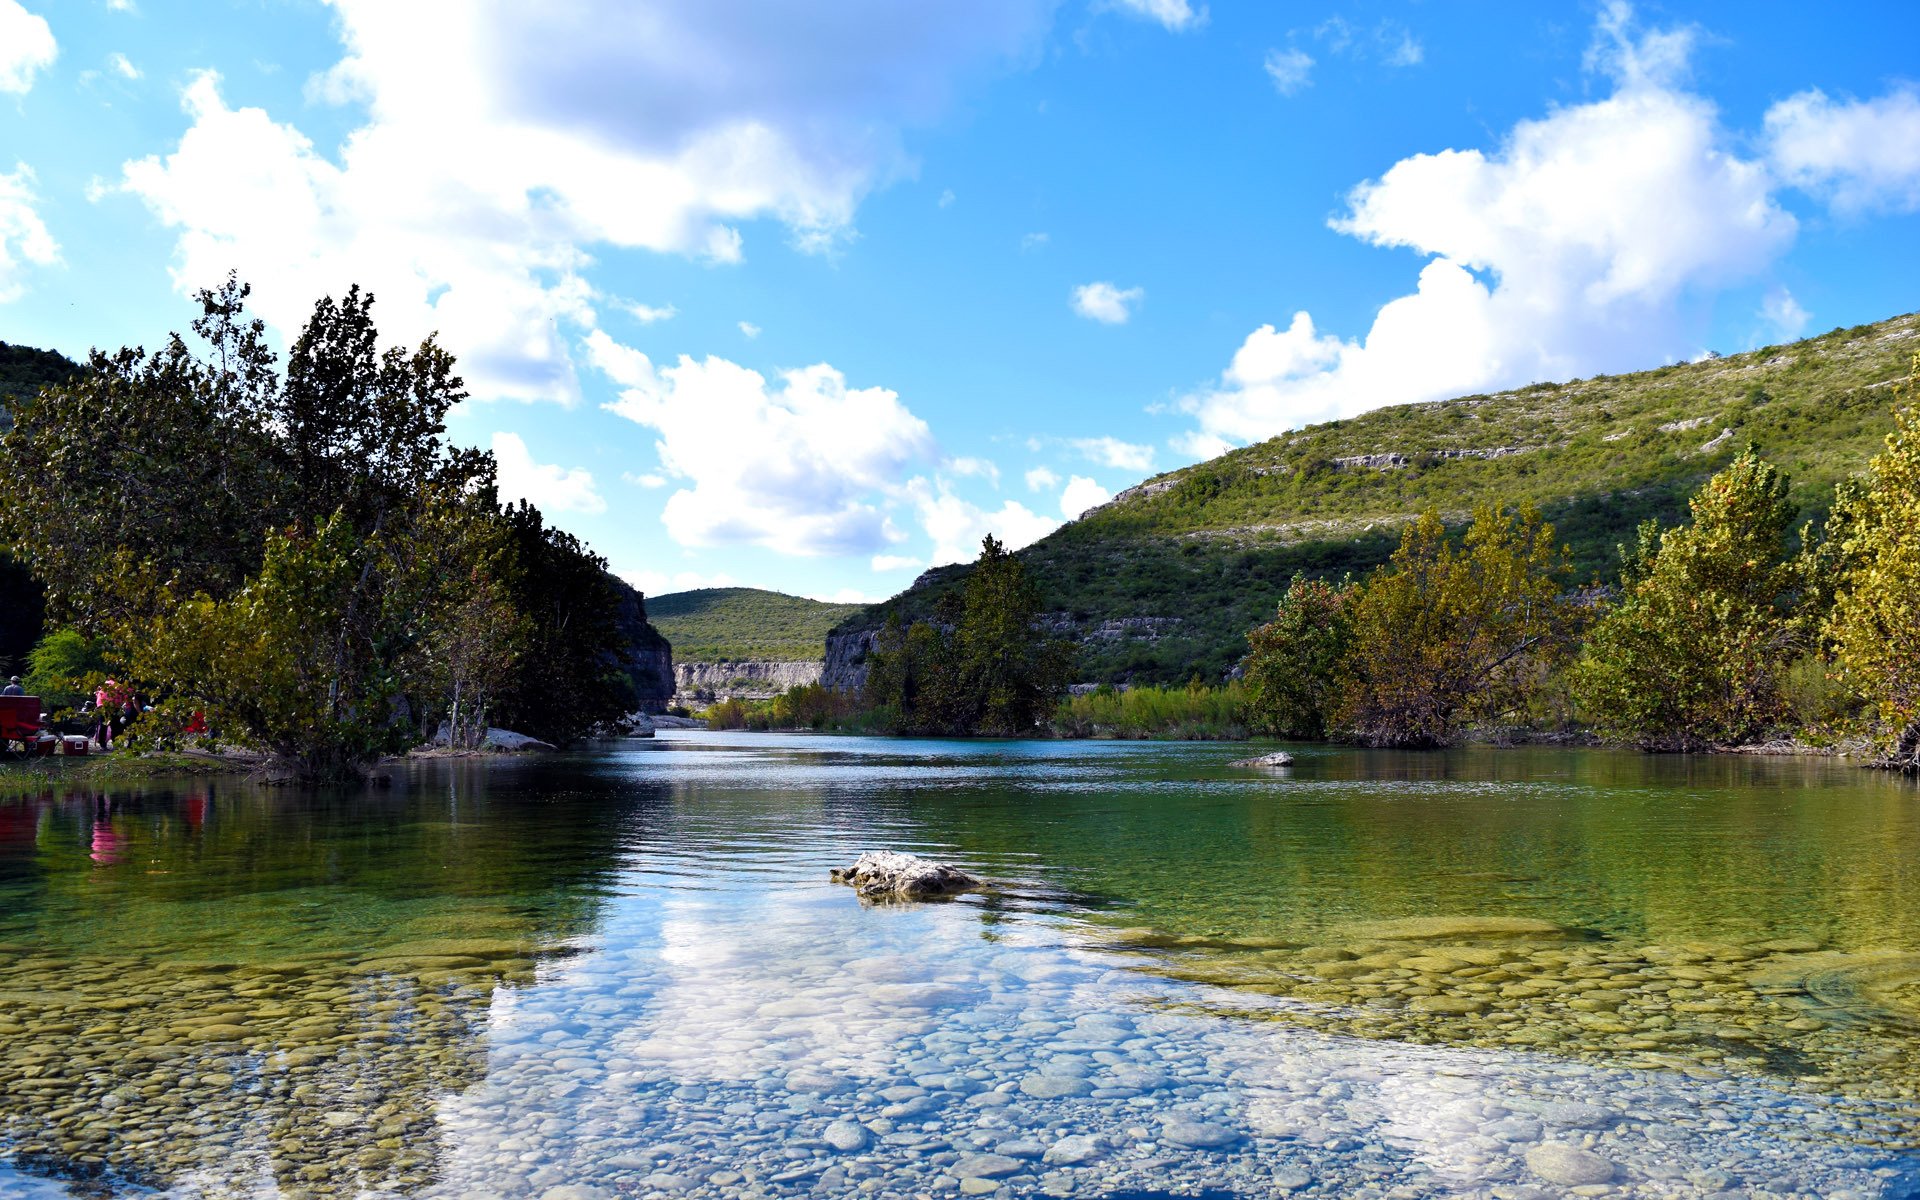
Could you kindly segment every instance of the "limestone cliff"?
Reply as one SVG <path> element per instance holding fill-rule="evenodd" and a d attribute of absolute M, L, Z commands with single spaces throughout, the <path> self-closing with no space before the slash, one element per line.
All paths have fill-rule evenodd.
<path fill-rule="evenodd" d="M 821 680 L 823 665 L 820 661 L 783 662 L 767 661 L 682 662 L 674 664 L 675 695 L 672 703 L 691 708 L 700 708 L 719 700 L 734 698 L 753 700 L 769 698 L 793 687 L 816 683 Z"/>
<path fill-rule="evenodd" d="M 820 681 L 828 687 L 844 691 L 859 691 L 865 687 L 869 668 L 867 660 L 880 633 L 878 628 L 845 630 L 837 628 L 827 635 L 825 647 L 826 656 Z"/>

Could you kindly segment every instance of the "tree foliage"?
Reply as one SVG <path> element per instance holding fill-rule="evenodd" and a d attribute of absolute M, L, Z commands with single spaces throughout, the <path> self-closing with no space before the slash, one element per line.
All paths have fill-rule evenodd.
<path fill-rule="evenodd" d="M 1071 652 L 1039 630 L 1040 592 L 1021 562 L 990 534 L 983 541 L 981 554 L 961 589 L 945 597 L 933 620 L 904 625 L 897 617 L 889 621 L 876 640 L 867 686 L 867 704 L 884 714 L 881 722 L 900 732 L 1016 736 L 1033 732 L 1065 689 Z"/>
<path fill-rule="evenodd" d="M 1351 642 L 1337 724 L 1357 739 L 1376 746 L 1432 746 L 1446 744 L 1467 722 L 1503 719 L 1518 711 L 1547 668 L 1566 652 L 1573 612 L 1560 593 L 1567 570 L 1566 551 L 1554 543 L 1554 530 L 1531 507 L 1507 513 L 1487 505 L 1477 510 L 1460 546 L 1451 542 L 1437 513 L 1425 512 L 1408 528 L 1388 565 L 1368 577 L 1351 603 Z"/>
<path fill-rule="evenodd" d="M 1250 652 L 1244 664 L 1250 722 L 1259 731 L 1280 737 L 1318 740 L 1327 736 L 1339 701 L 1344 669 L 1352 644 L 1351 609 L 1356 589 L 1349 581 L 1337 585 L 1296 575 L 1278 604 L 1274 620 L 1248 633 Z"/>
<path fill-rule="evenodd" d="M 574 737 L 635 707 L 617 589 L 601 561 L 527 505 L 498 507 L 491 455 L 447 442 L 445 416 L 466 394 L 451 357 L 431 337 L 413 349 L 381 348 L 369 293 L 319 300 L 280 370 L 259 322 L 244 312 L 248 289 L 231 277 L 222 288 L 200 292 L 195 348 L 177 334 L 158 352 L 94 353 L 88 371 L 21 404 L 0 448 L 19 503 L 0 509 L 0 529 L 46 585 L 49 606 L 86 637 L 105 637 L 143 692 L 210 711 L 232 737 L 269 749 L 298 775 L 340 775 L 413 740 L 444 716 L 467 728 L 498 710 L 524 718 L 523 729 L 553 741 Z"/>
<path fill-rule="evenodd" d="M 1849 491 L 1835 511 L 1846 569 L 1823 628 L 1850 683 L 1873 705 L 1888 734 L 1887 762 L 1906 771 L 1920 770 L 1920 407 L 1920 355 L 1915 356 L 1912 372 L 1896 403 L 1896 428 L 1872 462 L 1865 487 Z"/>
<path fill-rule="evenodd" d="M 1594 627 L 1573 677 L 1577 698 L 1593 724 L 1604 732 L 1653 749 L 1697 749 L 1749 740 L 1779 721 L 1784 713 L 1783 678 L 1805 641 L 1797 607 L 1805 572 L 1787 544 L 1794 513 L 1786 477 L 1749 446 L 1692 497 L 1690 525 L 1664 532 L 1649 561 L 1643 549 L 1632 560 L 1621 598 Z"/>

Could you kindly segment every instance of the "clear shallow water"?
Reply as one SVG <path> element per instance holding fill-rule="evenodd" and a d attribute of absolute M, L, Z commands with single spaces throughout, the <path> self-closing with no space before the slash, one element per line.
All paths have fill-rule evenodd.
<path fill-rule="evenodd" d="M 419 766 L 383 790 L 329 797 L 235 786 L 0 802 L 0 1195 L 288 1196 L 999 1195 L 1920 1195 L 1920 796 L 1911 785 L 1836 764 L 1523 751 L 1405 756 L 1311 749 L 1285 774 L 1232 769 L 1236 747 L 910 742 L 685 734 L 595 755 L 513 764 Z M 872 846 L 957 858 L 1003 886 L 948 905 L 868 909 L 826 871 Z"/>

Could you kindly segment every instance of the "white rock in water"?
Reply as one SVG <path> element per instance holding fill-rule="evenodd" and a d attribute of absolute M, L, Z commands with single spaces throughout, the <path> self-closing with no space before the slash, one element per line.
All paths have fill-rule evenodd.
<path fill-rule="evenodd" d="M 1550 1183 L 1571 1187 L 1584 1186 L 1605 1183 L 1614 1177 L 1616 1169 L 1613 1163 L 1597 1154 L 1565 1143 L 1548 1142 L 1531 1149 L 1525 1156 L 1527 1166 L 1538 1177 Z"/>
<path fill-rule="evenodd" d="M 557 748 L 552 744 L 524 734 L 508 730 L 489 727 L 482 741 L 485 748 L 507 751 L 552 751 Z M 434 746 L 447 746 L 451 740 L 448 723 L 442 722 L 429 743 Z"/>
<path fill-rule="evenodd" d="M 832 870 L 832 880 L 852 885 L 861 897 L 867 899 L 921 899 L 948 896 L 980 888 L 981 881 L 956 867 L 893 851 L 866 852 L 849 868 Z"/>
<path fill-rule="evenodd" d="M 1228 764 L 1233 767 L 1283 767 L 1292 765 L 1295 759 L 1289 754 L 1283 751 L 1260 756 L 1234 761 Z"/>

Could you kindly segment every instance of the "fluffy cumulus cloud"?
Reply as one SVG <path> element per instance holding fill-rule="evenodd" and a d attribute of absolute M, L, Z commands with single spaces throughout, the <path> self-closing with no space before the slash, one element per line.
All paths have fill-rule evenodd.
<path fill-rule="evenodd" d="M 1069 520 L 1077 519 L 1090 509 L 1106 503 L 1112 499 L 1112 494 L 1093 479 L 1077 475 L 1070 478 L 1061 495 L 1060 506 L 1062 514 Z"/>
<path fill-rule="evenodd" d="M 1071 307 L 1080 316 L 1106 324 L 1124 324 L 1129 320 L 1134 310 L 1144 300 L 1145 290 L 1138 287 L 1123 289 L 1110 282 L 1097 281 L 1074 288 L 1071 297 Z"/>
<path fill-rule="evenodd" d="M 59 261 L 59 248 L 37 210 L 33 172 L 24 164 L 17 164 L 12 173 L 0 173 L 0 303 L 16 300 L 24 291 L 24 274 L 29 266 L 51 266 Z"/>
<path fill-rule="evenodd" d="M 922 525 L 934 544 L 930 564 L 936 566 L 976 559 L 983 539 L 990 534 L 1012 549 L 1023 548 L 1059 527 L 1060 521 L 1032 511 L 1017 501 L 1007 500 L 997 509 L 988 510 L 955 493 L 946 481 L 916 477 L 906 486 Z"/>
<path fill-rule="evenodd" d="M 897 129 L 938 114 L 961 79 L 1027 51 L 1051 11 L 1051 0 L 852 0 L 817 9 L 760 0 L 597 0 L 531 5 L 505 0 L 333 0 L 346 55 L 309 88 L 315 99 L 356 106 L 365 119 L 337 149 L 316 147 L 300 130 L 260 110 L 229 107 L 212 76 L 202 75 L 185 94 L 190 126 L 174 152 L 127 165 L 124 185 L 178 231 L 177 284 L 186 291 L 239 267 L 276 326 L 294 325 L 315 296 L 358 279 L 381 294 L 384 321 L 402 336 L 441 329 L 479 396 L 570 399 L 577 391 L 568 350 L 572 333 L 593 324 L 589 253 L 598 247 L 643 249 L 730 261 L 743 256 L 749 222 L 774 220 L 804 249 L 827 249 L 848 236 L 860 199 L 904 168 Z"/>
<path fill-rule="evenodd" d="M 1041 466 L 1026 471 L 1024 477 L 1027 488 L 1031 491 L 1040 491 L 1049 490 L 1060 483 L 1059 476 L 1049 468 Z"/>
<path fill-rule="evenodd" d="M 34 76 L 52 64 L 57 56 L 57 44 L 47 20 L 25 8 L 16 0 L 0 0 L 0 93 L 24 94 L 32 87 Z"/>
<path fill-rule="evenodd" d="M 662 516 L 670 537 L 687 546 L 753 545 L 798 555 L 871 554 L 903 539 L 885 510 L 914 466 L 935 460 L 935 447 L 929 428 L 887 388 L 851 388 L 840 372 L 825 364 L 784 372 L 775 380 L 724 359 L 681 357 L 675 365 L 656 369 L 647 356 L 596 331 L 587 341 L 594 363 L 625 390 L 607 408 L 655 431 L 663 472 L 681 485 L 667 500 Z"/>
<path fill-rule="evenodd" d="M 1624 6 L 1605 9 L 1589 64 L 1613 78 L 1611 95 L 1518 124 L 1494 151 L 1454 150 L 1411 156 L 1354 189 L 1332 228 L 1376 246 L 1411 249 L 1425 258 L 1414 291 L 1384 305 L 1364 339 L 1352 340 L 1319 330 L 1309 312 L 1296 312 L 1284 328 L 1266 324 L 1249 335 L 1218 382 L 1182 402 L 1199 424 L 1175 445 L 1192 454 L 1384 405 L 1463 394 L 1541 379 L 1578 377 L 1662 354 L 1683 358 L 1691 348 L 1677 308 L 1686 295 L 1761 276 L 1795 237 L 1795 220 L 1774 201 L 1775 180 L 1764 163 L 1741 157 L 1730 145 L 1711 103 L 1681 87 L 1692 36 L 1686 29 L 1638 32 Z"/>
<path fill-rule="evenodd" d="M 1877 211 L 1920 212 L 1920 92 L 1908 86 L 1871 100 L 1835 102 L 1819 90 L 1806 91 L 1775 104 L 1764 117 L 1769 156 L 1777 171 L 1791 183 L 1825 197 L 1843 214 L 1854 215 Z"/>
<path fill-rule="evenodd" d="M 498 467 L 498 485 L 501 498 L 507 500 L 525 499 L 551 516 L 556 513 L 598 514 L 608 508 L 589 470 L 537 463 L 523 439 L 514 433 L 496 432 L 491 438 L 491 448 Z"/>
<path fill-rule="evenodd" d="M 873 571 L 881 573 L 913 569 L 917 569 L 923 566 L 922 560 L 910 555 L 901 555 L 882 554 L 873 556 L 870 564 Z"/>

